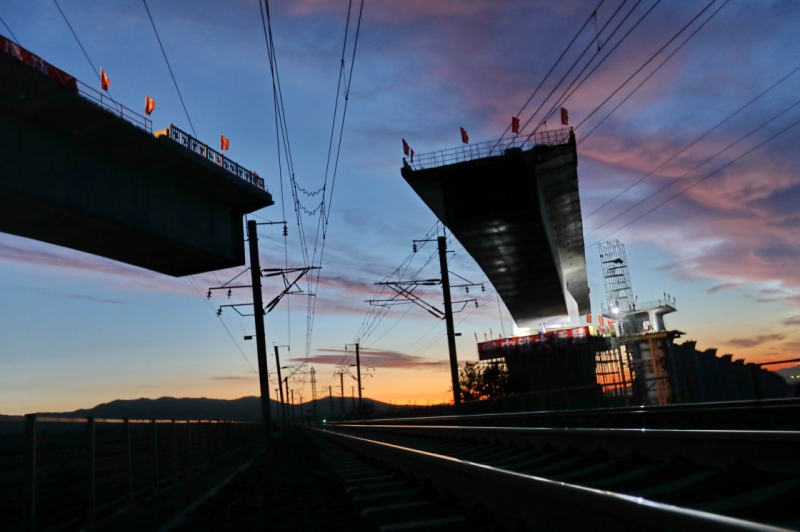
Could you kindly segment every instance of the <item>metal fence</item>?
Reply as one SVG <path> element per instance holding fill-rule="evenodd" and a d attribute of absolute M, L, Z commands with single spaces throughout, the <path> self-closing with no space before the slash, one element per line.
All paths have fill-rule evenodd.
<path fill-rule="evenodd" d="M 406 163 L 414 170 L 422 170 L 504 154 L 506 150 L 514 148 L 525 150 L 541 145 L 551 146 L 566 144 L 570 141 L 572 135 L 570 127 L 561 129 L 537 132 L 530 137 L 515 137 L 473 144 L 468 144 L 440 151 L 418 155 L 412 160 L 405 158 Z"/>
<path fill-rule="evenodd" d="M 79 529 L 90 525 L 100 518 L 114 514 L 174 483 L 185 475 L 200 469 L 211 460 L 263 441 L 263 431 L 261 423 L 209 421 L 180 421 L 74 418 L 47 418 L 28 415 L 0 420 L 0 530 L 46 531 Z"/>
<path fill-rule="evenodd" d="M 263 190 L 267 190 L 265 186 L 265 181 L 254 172 L 244 168 L 190 135 L 171 124 L 169 128 L 156 132 L 155 136 L 166 136 L 177 142 L 186 148 L 239 177 Z"/>
<path fill-rule="evenodd" d="M 79 94 L 88 100 L 94 103 L 103 109 L 116 115 L 151 134 L 153 133 L 153 128 L 152 121 L 144 116 L 137 113 L 117 102 L 101 91 L 92 88 L 80 81 L 76 80 Z"/>

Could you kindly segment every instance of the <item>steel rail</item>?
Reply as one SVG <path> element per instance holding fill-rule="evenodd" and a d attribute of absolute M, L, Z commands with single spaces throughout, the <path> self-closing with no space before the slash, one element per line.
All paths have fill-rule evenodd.
<path fill-rule="evenodd" d="M 613 426 L 635 426 L 639 428 L 658 428 L 659 423 L 669 420 L 678 420 L 687 424 L 700 422 L 712 426 L 728 423 L 735 425 L 741 425 L 752 419 L 764 421 L 766 416 L 774 416 L 795 423 L 800 417 L 800 398 L 686 404 L 663 406 L 641 406 L 614 408 L 607 408 L 484 414 L 406 417 L 396 418 L 382 418 L 358 422 L 367 425 L 420 425 L 521 426 L 575 426 L 574 422 L 585 423 L 595 420 L 605 428 Z"/>
<path fill-rule="evenodd" d="M 581 453 L 590 454 L 600 449 L 610 456 L 623 458 L 635 453 L 657 461 L 668 461 L 678 456 L 690 459 L 694 464 L 719 468 L 727 467 L 733 464 L 744 464 L 759 471 L 783 474 L 800 474 L 800 455 L 796 452 L 800 445 L 800 431 L 746 431 L 635 429 L 573 429 L 498 427 L 408 426 L 339 424 L 331 429 L 355 433 L 375 432 L 429 438 L 471 439 L 477 442 L 492 442 L 521 446 L 530 445 L 539 447 L 547 445 L 557 450 L 573 449 Z"/>
<path fill-rule="evenodd" d="M 322 429 L 310 429 L 322 436 L 347 448 L 427 481 L 440 492 L 452 492 L 464 506 L 481 505 L 491 512 L 498 523 L 510 529 L 518 529 L 520 525 L 537 530 L 570 530 L 588 527 L 599 530 L 703 530 L 776 531 L 785 529 L 654 502 L 646 499 L 599 490 L 512 472 L 485 465 Z"/>

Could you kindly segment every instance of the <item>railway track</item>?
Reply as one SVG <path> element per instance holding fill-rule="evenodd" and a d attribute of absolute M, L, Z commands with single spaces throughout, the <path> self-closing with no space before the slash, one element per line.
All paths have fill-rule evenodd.
<path fill-rule="evenodd" d="M 503 427 L 523 427 L 644 428 L 755 430 L 800 430 L 800 398 L 785 399 L 685 404 L 680 405 L 571 410 L 563 411 L 545 411 L 467 415 L 456 415 L 368 420 L 360 423 L 376 425 L 443 425 Z"/>
<path fill-rule="evenodd" d="M 340 424 L 312 431 L 338 445 L 340 455 L 331 463 L 349 482 L 353 501 L 379 530 L 511 530 L 573 530 L 581 527 L 602 530 L 800 530 L 800 456 L 800 431 L 774 431 L 598 429 L 352 424 Z"/>

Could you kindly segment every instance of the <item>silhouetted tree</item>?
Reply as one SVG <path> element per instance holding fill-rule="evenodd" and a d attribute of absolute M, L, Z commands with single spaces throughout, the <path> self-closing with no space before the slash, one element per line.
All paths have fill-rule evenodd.
<path fill-rule="evenodd" d="M 462 401 L 478 400 L 510 394 L 508 374 L 504 364 L 494 361 L 486 363 L 471 361 L 466 361 L 459 369 L 459 380 Z"/>

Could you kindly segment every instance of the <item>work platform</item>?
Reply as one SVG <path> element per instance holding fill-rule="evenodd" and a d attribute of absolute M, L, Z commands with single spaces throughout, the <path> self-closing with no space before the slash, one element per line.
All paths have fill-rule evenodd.
<path fill-rule="evenodd" d="M 87 252 L 173 276 L 183 276 L 245 264 L 243 215 L 274 203 L 262 179 L 171 125 L 167 134 L 155 137 L 150 120 L 128 109 L 0 36 L 0 231 Z"/>
<path fill-rule="evenodd" d="M 523 137 L 463 146 L 454 149 L 418 156 L 414 162 L 405 160 L 401 175 L 476 261 L 500 295 L 519 328 L 539 328 L 543 322 L 550 326 L 577 324 L 580 316 L 590 310 L 577 171 L 577 156 L 574 136 L 569 128 L 537 133 L 528 139 Z"/>

